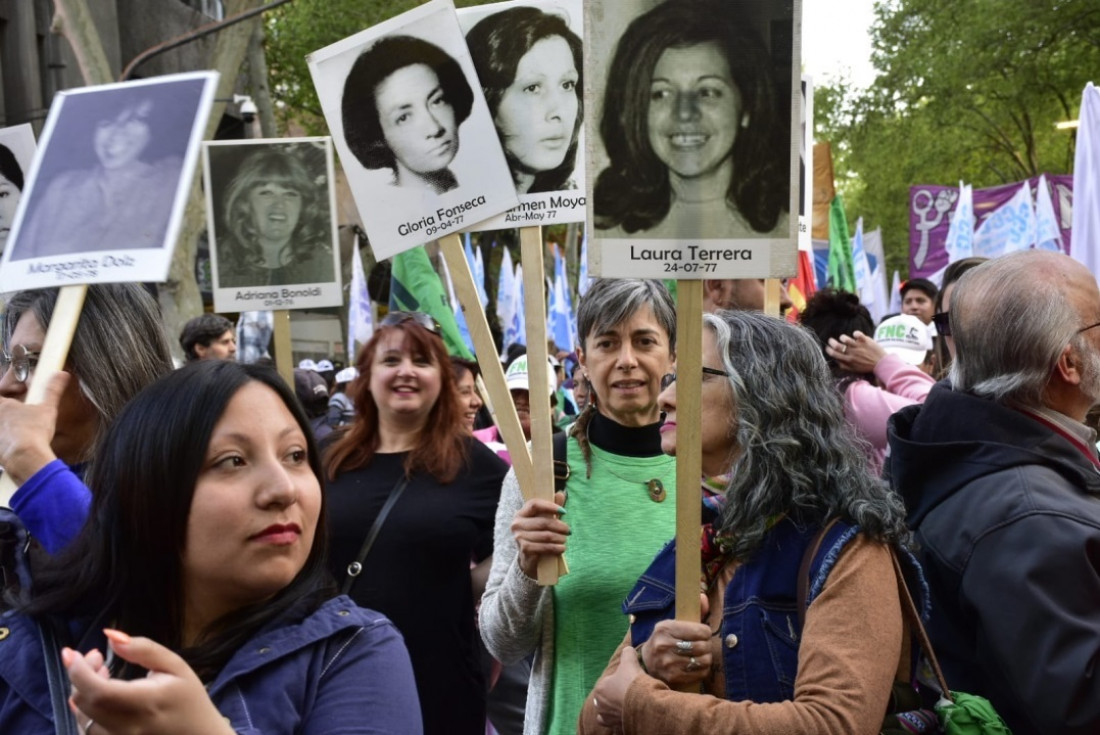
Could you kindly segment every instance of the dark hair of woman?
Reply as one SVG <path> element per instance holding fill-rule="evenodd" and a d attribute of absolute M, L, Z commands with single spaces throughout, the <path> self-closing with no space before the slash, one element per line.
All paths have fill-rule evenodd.
<path fill-rule="evenodd" d="M 330 227 L 326 198 L 328 190 L 324 183 L 314 180 L 303 161 L 291 151 L 266 149 L 254 153 L 244 160 L 226 190 L 223 216 L 227 229 L 237 243 L 237 247 L 223 248 L 219 251 L 232 267 L 241 268 L 264 262 L 249 196 L 257 187 L 273 184 L 296 191 L 302 197 L 298 225 L 283 250 L 290 250 L 289 263 L 300 262 L 315 256 L 319 248 L 329 249 Z"/>
<path fill-rule="evenodd" d="M 491 114 L 495 117 L 504 93 L 514 82 L 521 59 L 540 41 L 548 38 L 561 37 L 569 46 L 578 75 L 575 91 L 578 99 L 578 111 L 569 147 L 561 164 L 552 170 L 538 172 L 527 194 L 565 189 L 575 169 L 579 132 L 583 124 L 583 47 L 581 39 L 570 29 L 565 19 L 534 7 L 515 7 L 483 18 L 467 33 L 466 38 Z"/>
<path fill-rule="evenodd" d="M 476 377 L 480 375 L 480 369 L 477 361 L 468 360 L 451 354 L 450 360 L 456 380 L 461 379 L 467 372 Z"/>
<path fill-rule="evenodd" d="M 604 230 L 620 226 L 628 233 L 648 230 L 663 221 L 671 209 L 672 195 L 667 166 L 656 155 L 649 141 L 648 118 L 653 71 L 665 50 L 714 43 L 723 53 L 741 98 L 748 126 L 738 131 L 732 150 L 733 172 L 727 194 L 727 204 L 741 214 L 756 232 L 771 232 L 789 203 L 788 170 L 782 152 L 790 131 L 789 108 L 778 97 L 769 54 L 761 42 L 725 4 L 711 0 L 683 2 L 667 0 L 632 21 L 618 43 L 609 69 L 599 133 L 610 162 L 597 178 L 594 193 L 596 227 Z"/>
<path fill-rule="evenodd" d="M 192 502 L 213 431 L 235 394 L 253 380 L 272 389 L 290 412 L 306 437 L 310 468 L 321 479 L 320 458 L 308 423 L 292 392 L 275 370 L 221 360 L 192 362 L 158 380 L 135 397 L 114 420 L 98 452 L 88 483 L 93 497 L 88 520 L 76 539 L 62 552 L 36 568 L 33 598 L 25 610 L 28 614 L 84 618 L 96 614 L 91 631 L 109 625 L 150 638 L 178 652 L 205 682 L 217 674 L 237 649 L 266 624 L 303 602 L 314 608 L 335 591 L 324 563 L 326 524 L 323 508 L 306 564 L 289 585 L 270 599 L 241 608 L 211 623 L 193 647 L 181 650 L 183 607 L 183 554 Z M 141 674 L 124 666 L 123 678 Z"/>
<path fill-rule="evenodd" d="M 13 153 L 7 146 L 0 144 L 0 176 L 6 179 L 14 185 L 18 190 L 22 191 L 24 184 L 24 177 L 22 169 Z"/>
<path fill-rule="evenodd" d="M 378 409 L 369 387 L 376 352 L 383 338 L 395 331 L 403 332 L 405 348 L 414 354 L 425 356 L 440 369 L 440 392 L 416 447 L 409 452 L 405 466 L 406 473 L 410 475 L 417 471 L 425 471 L 444 484 L 451 482 L 468 460 L 464 433 L 460 429 L 461 419 L 455 373 L 442 339 L 413 320 L 377 328 L 371 339 L 360 351 L 357 366 L 360 376 L 352 385 L 349 395 L 354 394 L 356 417 L 353 423 L 332 434 L 337 437 L 325 451 L 324 468 L 327 478 L 334 478 L 337 474 L 367 466 L 374 457 L 380 442 Z"/>
<path fill-rule="evenodd" d="M 473 92 L 459 63 L 437 46 L 425 40 L 410 36 L 396 35 L 382 38 L 357 58 L 344 83 L 341 107 L 344 136 L 349 149 L 361 164 L 368 169 L 392 168 L 396 171 L 397 163 L 393 152 L 385 140 L 375 96 L 378 86 L 394 73 L 406 67 L 420 64 L 430 67 L 438 78 L 445 99 L 454 110 L 456 126 L 468 119 L 473 103 Z"/>
<path fill-rule="evenodd" d="M 815 335 L 825 357 L 826 362 L 832 374 L 846 384 L 854 379 L 867 379 L 869 375 L 857 375 L 844 369 L 832 358 L 824 352 L 830 338 L 837 339 L 842 335 L 851 335 L 857 330 L 873 338 L 875 329 L 873 320 L 867 308 L 861 304 L 858 295 L 848 292 L 827 288 L 815 293 L 807 302 L 806 306 L 799 315 L 799 321 Z"/>

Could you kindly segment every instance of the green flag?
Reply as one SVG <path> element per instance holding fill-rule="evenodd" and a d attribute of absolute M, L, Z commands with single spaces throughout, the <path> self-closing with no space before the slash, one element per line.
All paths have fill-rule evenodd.
<path fill-rule="evenodd" d="M 393 257 L 392 264 L 389 309 L 396 310 L 428 313 L 439 323 L 445 344 L 450 354 L 472 360 L 474 357 L 460 335 L 454 313 L 448 301 L 444 287 L 423 246 L 418 246 Z"/>
<path fill-rule="evenodd" d="M 831 201 L 829 223 L 829 249 L 827 271 L 827 283 L 833 288 L 854 293 L 858 293 L 855 281 L 852 251 L 844 208 L 841 196 L 838 192 Z"/>

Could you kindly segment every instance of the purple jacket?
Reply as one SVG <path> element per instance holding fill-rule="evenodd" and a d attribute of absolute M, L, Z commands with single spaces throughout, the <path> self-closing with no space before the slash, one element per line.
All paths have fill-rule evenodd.
<path fill-rule="evenodd" d="M 409 657 L 401 636 L 390 621 L 379 613 L 359 607 L 342 595 L 327 602 L 300 621 L 270 625 L 241 647 L 206 690 L 218 709 L 240 735 L 421 735 L 419 702 Z M 31 620 L 21 614 L 0 615 L 0 732 L 27 735 L 53 735 L 49 695 L 37 629 Z M 102 640 L 87 643 L 104 649 Z"/>

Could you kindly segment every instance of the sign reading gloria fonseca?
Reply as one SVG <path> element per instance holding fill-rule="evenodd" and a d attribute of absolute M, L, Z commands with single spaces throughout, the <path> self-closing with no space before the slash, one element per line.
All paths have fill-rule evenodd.
<path fill-rule="evenodd" d="M 790 277 L 797 271 L 798 183 L 800 135 L 800 2 L 697 0 L 591 0 L 585 3 L 586 52 L 584 73 L 587 144 L 587 207 L 590 271 L 603 277 L 700 278 Z"/>
<path fill-rule="evenodd" d="M 161 282 L 167 278 L 205 125 L 212 105 L 218 77 L 217 72 L 202 72 L 61 91 L 54 98 L 0 267 L 0 291 L 6 291 L 81 284 L 124 282 Z"/>
<path fill-rule="evenodd" d="M 315 137 L 219 142 L 206 142 L 203 147 L 204 179 L 206 191 L 214 305 L 217 312 L 314 308 L 343 305 L 341 286 L 332 145 L 329 137 Z"/>
<path fill-rule="evenodd" d="M 516 191 L 452 4 L 447 0 L 434 0 L 310 55 L 307 60 L 321 105 L 376 259 L 385 259 L 430 240 L 472 227 L 519 204 Z"/>

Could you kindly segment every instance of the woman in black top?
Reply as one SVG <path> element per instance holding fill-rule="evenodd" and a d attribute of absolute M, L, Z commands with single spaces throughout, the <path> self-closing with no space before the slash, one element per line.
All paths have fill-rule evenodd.
<path fill-rule="evenodd" d="M 438 327 L 430 317 L 421 313 L 390 312 L 362 351 L 357 365 L 360 375 L 353 387 L 357 417 L 330 445 L 325 458 L 330 535 L 330 564 L 341 585 L 351 581 L 349 593 L 357 603 L 387 614 L 403 634 L 413 662 L 426 734 L 481 735 L 485 726 L 485 688 L 475 644 L 474 595 L 470 566 L 471 558 L 487 567 L 492 550 L 493 521 L 506 466 L 493 452 L 469 435 L 463 426 L 454 376 Z M 390 494 L 402 492 L 384 520 L 358 575 L 350 577 L 348 567 L 359 558 L 364 541 Z"/>

